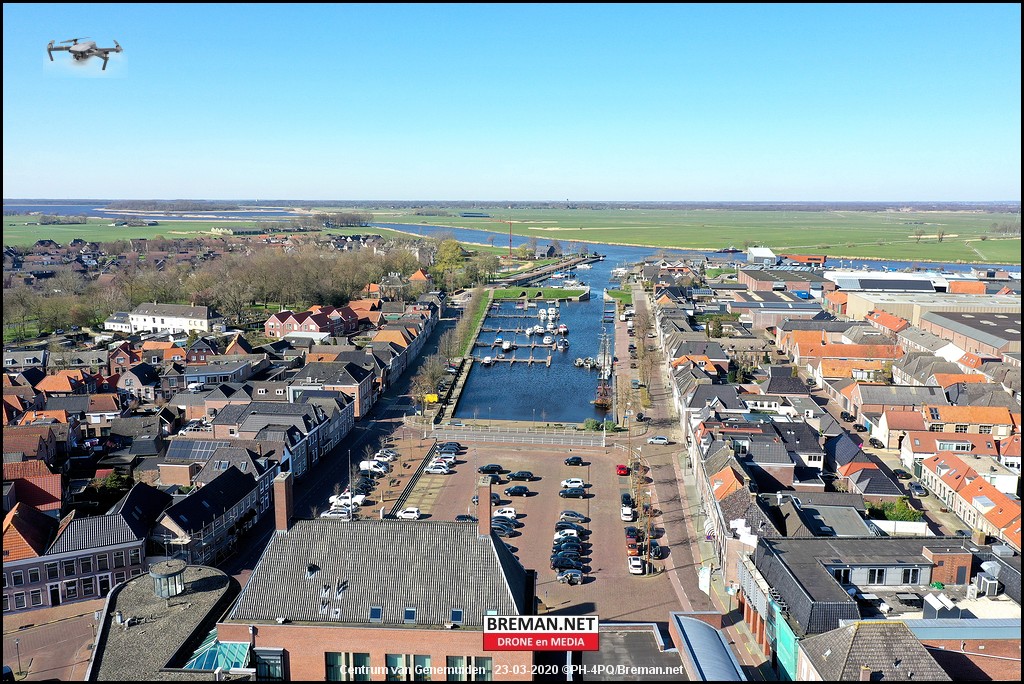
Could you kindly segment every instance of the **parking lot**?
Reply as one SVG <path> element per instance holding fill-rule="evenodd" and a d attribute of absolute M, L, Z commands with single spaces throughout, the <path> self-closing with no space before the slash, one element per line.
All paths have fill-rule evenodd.
<path fill-rule="evenodd" d="M 666 621 L 669 610 L 679 610 L 679 601 L 663 569 L 665 560 L 671 553 L 671 539 L 657 538 L 663 545 L 663 558 L 652 562 L 649 575 L 631 575 L 627 569 L 625 526 L 633 524 L 620 520 L 620 494 L 630 489 L 630 477 L 616 475 L 616 465 L 624 460 L 622 451 L 596 448 L 576 448 L 474 443 L 467 446 L 459 455 L 450 475 L 422 475 L 404 505 L 420 507 L 424 519 L 454 520 L 457 515 L 478 515 L 471 501 L 479 475 L 476 468 L 493 462 L 502 466 L 501 482 L 491 488 L 500 496 L 500 506 L 513 506 L 522 525 L 514 536 L 504 539 L 525 567 L 538 572 L 537 595 L 543 611 L 571 614 L 595 613 L 607 621 Z M 583 526 L 590 530 L 588 555 L 584 555 L 584 584 L 575 586 L 559 584 L 556 571 L 549 568 L 555 524 L 562 510 L 574 510 L 590 518 Z M 587 498 L 560 498 L 561 480 L 581 477 L 587 484 Z M 530 482 L 508 482 L 509 473 L 521 470 L 531 471 L 537 479 Z M 505 497 L 505 488 L 522 483 L 531 490 L 531 496 Z M 569 466 L 563 463 L 570 456 L 582 456 L 584 466 Z"/>

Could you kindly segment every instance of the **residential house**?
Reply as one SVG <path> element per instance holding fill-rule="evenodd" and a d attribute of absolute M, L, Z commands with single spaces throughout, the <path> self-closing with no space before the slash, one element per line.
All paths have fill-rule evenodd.
<path fill-rule="evenodd" d="M 121 373 L 117 385 L 119 392 L 130 396 L 141 402 L 152 403 L 161 394 L 161 378 L 159 370 L 146 362 L 140 362 Z"/>
<path fill-rule="evenodd" d="M 222 324 L 224 318 L 210 307 L 153 303 L 144 303 L 137 306 L 129 315 L 132 333 L 143 331 L 154 332 L 188 332 L 195 331 L 207 333 L 214 331 L 214 326 Z"/>
<path fill-rule="evenodd" d="M 903 621 L 859 622 L 800 640 L 797 667 L 798 681 L 886 681 L 895 680 L 952 681 L 950 677 L 936 661 L 929 651 L 911 631 Z"/>
<path fill-rule="evenodd" d="M 961 456 L 992 458 L 999 458 L 999 442 L 990 435 L 924 431 L 910 431 L 899 440 L 900 459 L 904 467 L 919 475 L 920 463 L 942 452 L 949 452 Z"/>
<path fill-rule="evenodd" d="M 354 416 L 357 421 L 367 414 L 376 399 L 374 391 L 374 373 L 361 366 L 351 362 L 341 362 L 339 363 L 308 363 L 299 370 L 292 379 L 289 389 L 289 400 L 294 401 L 295 393 L 305 390 L 328 390 L 342 392 L 351 397 L 354 403 Z"/>
<path fill-rule="evenodd" d="M 37 459 L 41 460 L 52 468 L 60 466 L 58 459 L 57 432 L 52 425 L 28 426 L 5 426 L 3 430 L 3 444 L 4 460 L 28 460 Z"/>
<path fill-rule="evenodd" d="M 42 460 L 35 459 L 31 460 L 3 462 L 3 483 L 13 483 L 14 494 L 13 501 L 24 504 L 53 517 L 59 516 L 63 504 L 64 486 L 62 474 L 52 472 Z"/>
<path fill-rule="evenodd" d="M 1009 409 L 1003 406 L 957 406 L 924 404 L 920 407 L 927 431 L 961 434 L 972 434 L 991 435 L 996 439 L 1002 439 L 1011 435 L 1017 423 Z"/>

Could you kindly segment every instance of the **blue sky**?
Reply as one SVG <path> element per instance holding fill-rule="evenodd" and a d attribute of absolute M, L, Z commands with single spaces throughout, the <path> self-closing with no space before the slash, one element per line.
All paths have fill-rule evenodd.
<path fill-rule="evenodd" d="M 1021 200 L 1021 5 L 499 5 L 180 5 L 4 4 L 3 11 L 3 193 L 5 198 L 209 198 L 716 201 L 958 201 Z M 99 61 L 74 66 L 65 52 L 46 59 L 46 42 L 86 35 L 106 47 L 116 38 L 124 48 L 102 73 Z"/>

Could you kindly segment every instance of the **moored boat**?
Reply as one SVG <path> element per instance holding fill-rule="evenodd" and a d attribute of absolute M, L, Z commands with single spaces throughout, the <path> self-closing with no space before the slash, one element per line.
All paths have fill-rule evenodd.
<path fill-rule="evenodd" d="M 568 328 L 566 324 L 559 324 L 557 329 L 559 334 L 563 335 L 567 335 L 568 333 Z"/>
<path fill-rule="evenodd" d="M 543 340 L 543 344 L 546 345 L 550 345 L 554 343 L 554 339 L 552 335 L 548 334 L 544 336 Z"/>
<path fill-rule="evenodd" d="M 565 338 L 560 338 L 557 343 L 557 348 L 561 351 L 566 351 L 569 346 L 569 341 Z"/>
<path fill-rule="evenodd" d="M 493 360 L 491 356 L 485 356 L 482 361 L 483 366 L 490 366 L 493 362 Z"/>

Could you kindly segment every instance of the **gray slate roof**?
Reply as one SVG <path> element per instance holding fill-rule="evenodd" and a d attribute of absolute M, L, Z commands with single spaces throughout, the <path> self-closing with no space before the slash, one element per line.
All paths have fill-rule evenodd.
<path fill-rule="evenodd" d="M 451 620 L 451 609 L 462 609 L 466 626 L 479 627 L 488 609 L 500 615 L 525 614 L 526 573 L 501 540 L 492 535 L 478 539 L 476 525 L 442 521 L 363 520 L 352 522 L 329 519 L 297 521 L 286 533 L 275 534 L 229 617 L 229 621 L 272 621 L 281 617 L 296 621 L 369 624 L 370 607 L 381 607 L 383 625 L 402 625 L 404 608 L 416 608 L 416 625 L 440 627 Z"/>
<path fill-rule="evenodd" d="M 801 640 L 801 648 L 824 681 L 860 681 L 862 667 L 872 671 L 871 681 L 884 680 L 951 681 L 950 677 L 938 664 L 905 623 L 897 621 L 874 621 L 857 623 Z"/>
<path fill-rule="evenodd" d="M 171 502 L 171 496 L 144 483 L 137 483 L 106 515 L 73 519 L 61 532 L 48 549 L 47 554 L 52 555 L 131 543 L 143 540 L 159 515 Z"/>
<path fill-rule="evenodd" d="M 903 406 L 941 405 L 948 405 L 945 393 L 941 387 L 934 386 L 876 385 L 862 384 L 859 390 L 861 398 L 863 404 L 870 405 Z"/>
<path fill-rule="evenodd" d="M 870 496 L 902 496 L 903 492 L 899 488 L 884 472 L 875 468 L 863 468 L 849 477 L 850 481 L 862 494 Z"/>
<path fill-rule="evenodd" d="M 198 531 L 215 520 L 233 507 L 256 487 L 256 482 L 252 473 L 244 474 L 234 467 L 229 467 L 203 486 L 176 503 L 165 511 L 165 515 L 174 521 L 182 529 L 189 532 Z"/>
<path fill-rule="evenodd" d="M 205 306 L 194 306 L 171 304 L 149 303 L 144 303 L 137 306 L 131 313 L 135 315 L 178 317 L 203 320 L 217 318 L 220 316 L 212 309 Z"/>

